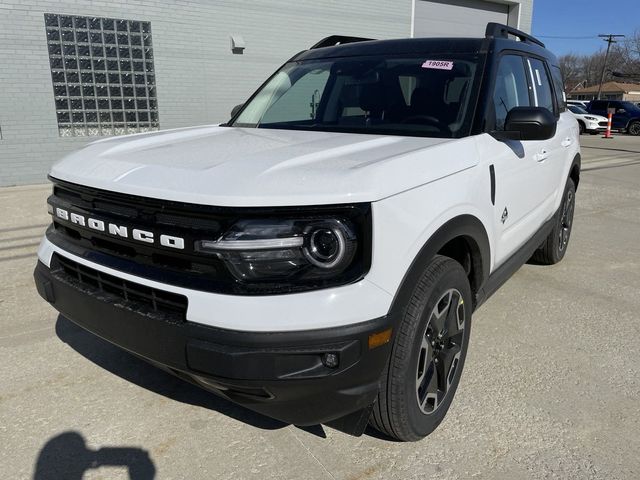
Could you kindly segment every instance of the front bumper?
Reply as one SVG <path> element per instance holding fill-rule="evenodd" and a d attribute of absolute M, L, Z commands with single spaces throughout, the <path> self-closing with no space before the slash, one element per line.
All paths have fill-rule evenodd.
<path fill-rule="evenodd" d="M 339 420 L 345 430 L 359 435 L 366 425 L 370 408 L 376 397 L 379 379 L 390 353 L 390 343 L 371 349 L 368 344 L 369 336 L 390 328 L 390 319 L 386 317 L 350 325 L 314 330 L 278 332 L 248 332 L 217 328 L 141 310 L 134 304 L 100 291 L 66 274 L 64 270 L 38 262 L 34 275 L 38 293 L 63 315 L 87 330 L 181 377 L 255 411 L 284 422 L 300 425 L 311 425 Z M 340 364 L 332 369 L 323 363 L 323 355 L 336 353 Z M 287 308 L 284 298 L 282 309 Z"/>
<path fill-rule="evenodd" d="M 589 121 L 587 123 L 586 130 L 590 132 L 598 132 L 606 130 L 607 126 L 607 122 Z"/>

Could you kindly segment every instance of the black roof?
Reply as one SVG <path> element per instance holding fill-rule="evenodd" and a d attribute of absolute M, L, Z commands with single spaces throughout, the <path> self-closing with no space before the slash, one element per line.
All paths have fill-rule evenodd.
<path fill-rule="evenodd" d="M 380 40 L 363 41 L 321 48 L 317 48 L 304 51 L 293 58 L 296 60 L 303 60 L 336 57 L 401 54 L 448 53 L 475 53 L 480 51 L 484 39 L 476 38 L 412 38 L 408 39 Z"/>
<path fill-rule="evenodd" d="M 377 55 L 435 54 L 458 53 L 497 53 L 504 50 L 516 50 L 547 58 L 553 64 L 557 65 L 557 61 L 554 55 L 544 47 L 543 43 L 528 34 L 504 25 L 493 23 L 488 23 L 485 38 L 415 38 L 384 40 L 370 40 L 362 38 L 333 36 L 323 39 L 310 49 L 302 52 L 295 56 L 291 60 L 306 60 L 337 57 Z M 520 40 L 514 40 L 514 36 Z"/>

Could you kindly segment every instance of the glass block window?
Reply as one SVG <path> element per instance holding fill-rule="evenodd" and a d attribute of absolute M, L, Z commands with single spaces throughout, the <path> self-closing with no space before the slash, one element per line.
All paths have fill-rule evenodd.
<path fill-rule="evenodd" d="M 103 18 L 49 14 L 45 14 L 45 23 L 57 118 L 60 136 L 88 136 L 117 135 L 157 130 L 159 126 L 151 30 L 150 22 Z"/>

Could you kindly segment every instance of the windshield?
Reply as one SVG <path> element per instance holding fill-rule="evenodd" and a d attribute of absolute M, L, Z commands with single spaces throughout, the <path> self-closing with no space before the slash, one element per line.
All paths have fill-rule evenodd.
<path fill-rule="evenodd" d="M 575 105 L 568 105 L 569 110 L 574 113 L 577 114 L 588 114 L 588 113 L 585 109 Z"/>
<path fill-rule="evenodd" d="M 239 115 L 228 125 L 240 127 L 293 129 L 456 138 L 468 135 L 472 119 L 478 56 L 458 55 L 444 57 L 435 55 L 413 58 L 368 56 L 289 62 L 269 80 L 243 108 Z"/>

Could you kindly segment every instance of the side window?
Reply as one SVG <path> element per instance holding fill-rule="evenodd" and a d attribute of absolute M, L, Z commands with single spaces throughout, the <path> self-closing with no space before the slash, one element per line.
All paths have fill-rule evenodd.
<path fill-rule="evenodd" d="M 534 96 L 537 106 L 545 108 L 555 113 L 553 97 L 550 80 L 549 80 L 546 69 L 543 62 L 537 59 L 528 59 L 532 81 L 534 88 Z"/>
<path fill-rule="evenodd" d="M 261 120 L 263 123 L 276 123 L 282 121 L 307 121 L 315 118 L 321 97 L 329 77 L 329 70 L 322 70 L 320 71 L 312 71 L 306 74 L 295 82 L 292 86 L 277 98 L 268 109 Z"/>
<path fill-rule="evenodd" d="M 555 66 L 551 68 L 552 72 L 552 76 L 554 84 L 556 96 L 557 104 L 559 108 L 559 112 L 563 112 L 566 111 L 566 97 L 564 83 L 561 71 L 559 67 Z"/>
<path fill-rule="evenodd" d="M 520 106 L 530 106 L 527 80 L 524 67 L 523 58 L 517 55 L 505 55 L 500 60 L 496 78 L 493 99 L 495 114 L 495 130 L 504 130 L 504 127 L 507 114 L 512 108 Z"/>
<path fill-rule="evenodd" d="M 607 110 L 607 102 L 605 101 L 595 100 L 590 103 L 590 110 L 594 111 L 603 112 Z"/>

